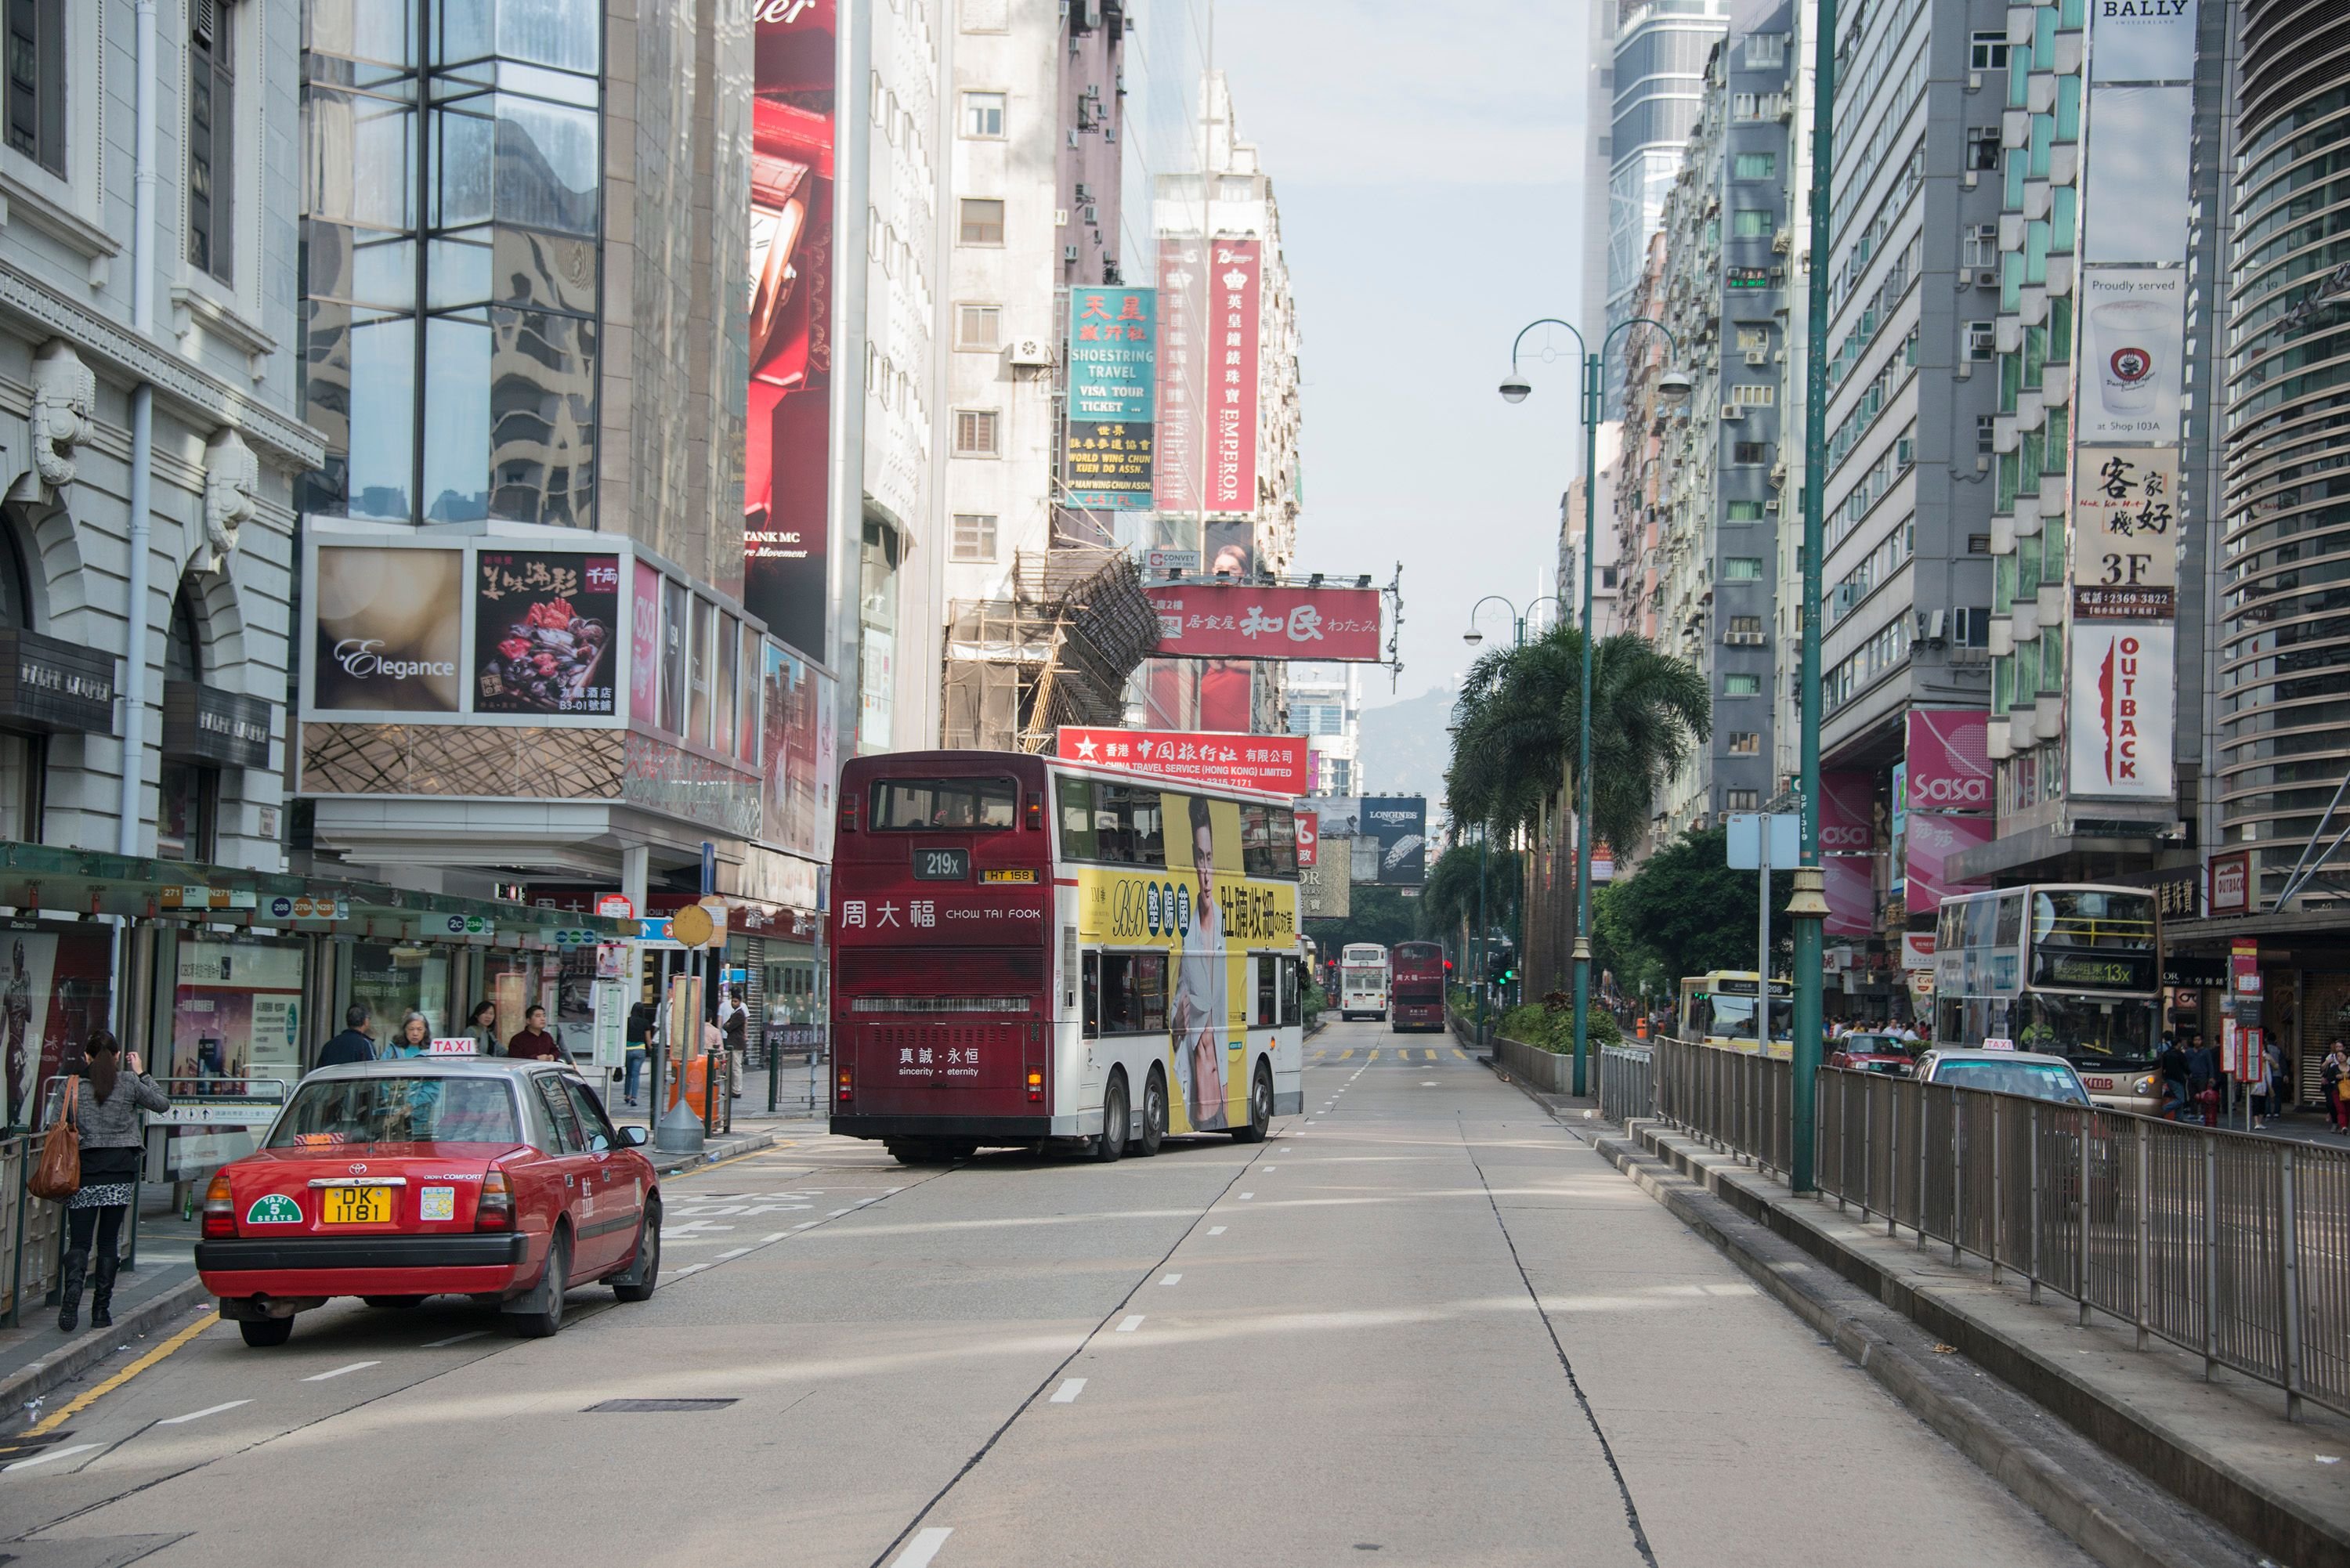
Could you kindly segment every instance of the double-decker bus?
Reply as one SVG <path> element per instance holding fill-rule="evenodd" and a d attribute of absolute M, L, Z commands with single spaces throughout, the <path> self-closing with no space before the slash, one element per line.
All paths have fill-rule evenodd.
<path fill-rule="evenodd" d="M 1399 1033 L 1409 1029 L 1442 1031 L 1445 1027 L 1445 991 L 1450 967 L 1440 942 L 1414 940 L 1399 943 L 1392 950 L 1390 966 L 1391 1017 L 1393 1028 Z"/>
<path fill-rule="evenodd" d="M 1717 971 L 1684 978 L 1680 983 L 1679 1036 L 1686 1042 L 1752 1054 L 1757 1050 L 1757 972 Z M 1769 981 L 1767 1050 L 1772 1056 L 1792 1057 L 1793 987 L 1790 981 L 1774 978 Z"/>
<path fill-rule="evenodd" d="M 1097 1158 L 1156 1153 L 1167 1135 L 1221 1130 L 1250 1142 L 1302 1105 L 1302 1022 L 1294 830 L 1287 801 L 1035 755 L 958 750 L 854 758 L 843 767 L 832 891 L 834 1089 L 832 1131 L 882 1141 L 903 1161 L 962 1158 L 978 1147 L 1084 1140 Z"/>
<path fill-rule="evenodd" d="M 1343 946 L 1340 958 L 1338 1009 L 1342 1021 L 1364 1015 L 1383 1021 L 1388 1017 L 1389 976 L 1387 948 L 1377 944 L 1355 943 Z"/>
<path fill-rule="evenodd" d="M 1932 1041 L 1939 1047 L 2007 1046 L 2064 1056 L 2079 1071 L 2095 1101 L 2116 1108 L 2152 1113 L 2160 1109 L 2161 1084 L 2156 1067 L 2161 1014 L 2161 939 L 2155 897 L 2147 889 L 2087 884 L 2039 883 L 1945 898 L 1938 913 Z"/>

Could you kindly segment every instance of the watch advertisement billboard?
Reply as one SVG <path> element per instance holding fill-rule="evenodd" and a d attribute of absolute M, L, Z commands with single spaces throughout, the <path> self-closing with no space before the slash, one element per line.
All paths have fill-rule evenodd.
<path fill-rule="evenodd" d="M 463 551 L 333 545 L 317 550 L 314 597 L 314 659 L 311 706 L 318 710 L 433 713 L 459 712 Z"/>
<path fill-rule="evenodd" d="M 1056 755 L 1067 760 L 1097 763 L 1220 785 L 1295 797 L 1305 793 L 1309 740 L 1302 736 L 1063 726 L 1057 731 Z"/>
<path fill-rule="evenodd" d="M 777 637 L 799 649 L 820 653 L 827 649 L 828 607 L 830 398 L 834 296 L 837 0 L 754 0 L 754 71 L 752 106 L 748 432 L 743 468 L 744 607 Z"/>
<path fill-rule="evenodd" d="M 2172 675 L 2175 637 L 2170 626 L 2112 626 L 2084 622 L 2073 628 L 2067 718 L 2069 784 L 2072 796 L 2162 800 L 2173 797 Z"/>
<path fill-rule="evenodd" d="M 1361 805 L 1361 833 L 1378 842 L 1378 884 L 1390 886 L 1419 886 L 1425 881 L 1426 837 L 1426 800 L 1419 796 L 1396 797 L 1365 796 Z"/>
<path fill-rule="evenodd" d="M 483 548 L 473 556 L 475 712 L 501 714 L 616 715 L 620 559 L 618 556 Z"/>
<path fill-rule="evenodd" d="M 1160 621 L 1157 651 L 1160 656 L 1375 662 L 1381 659 L 1379 589 L 1350 587 L 1284 587 L 1235 582 L 1144 586 Z"/>
<path fill-rule="evenodd" d="M 1073 505 L 1092 509 L 1146 510 L 1152 508 L 1156 381 L 1156 290 L 1151 288 L 1078 287 L 1070 290 L 1067 357 L 1069 379 L 1066 431 L 1068 498 Z"/>

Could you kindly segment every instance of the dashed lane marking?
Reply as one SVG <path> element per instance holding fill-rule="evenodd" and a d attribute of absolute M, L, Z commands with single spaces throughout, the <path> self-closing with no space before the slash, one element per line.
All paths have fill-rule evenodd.
<path fill-rule="evenodd" d="M 1219 1236 L 1226 1232 L 1227 1227 L 1221 1225 L 1210 1227 L 1207 1234 L 1211 1237 Z"/>
<path fill-rule="evenodd" d="M 99 1446 L 93 1441 L 58 1448 L 34 1458 L 16 1461 L 5 1466 L 0 1473 L 13 1472 L 46 1464 L 95 1449 Z"/>
<path fill-rule="evenodd" d="M 381 1364 L 379 1359 L 369 1359 L 357 1362 L 303 1378 L 303 1382 L 322 1382 Z"/>
<path fill-rule="evenodd" d="M 477 1329 L 462 1333 L 424 1344 L 421 1348 L 440 1348 L 449 1346 L 487 1335 L 490 1331 L 484 1329 Z"/>
<path fill-rule="evenodd" d="M 1065 1379 L 1050 1398 L 1051 1403 L 1074 1403 L 1086 1385 L 1087 1379 L 1080 1377 Z"/>
<path fill-rule="evenodd" d="M 902 1552 L 895 1559 L 892 1568 L 928 1568 L 952 1532 L 951 1527 L 929 1527 L 919 1532 Z"/>
<path fill-rule="evenodd" d="M 156 1424 L 164 1426 L 186 1424 L 252 1403 L 251 1399 L 235 1399 L 180 1416 L 162 1419 Z"/>
<path fill-rule="evenodd" d="M 1116 1327 L 1115 1333 L 1134 1333 L 1145 1320 L 1145 1314 L 1136 1314 L 1126 1316 Z"/>
<path fill-rule="evenodd" d="M 1170 1273 L 1160 1280 L 1161 1286 L 1171 1286 L 1177 1284 L 1182 1277 L 1180 1272 Z"/>

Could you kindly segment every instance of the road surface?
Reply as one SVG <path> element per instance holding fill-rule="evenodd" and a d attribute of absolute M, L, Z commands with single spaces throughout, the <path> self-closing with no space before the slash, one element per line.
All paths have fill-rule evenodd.
<path fill-rule="evenodd" d="M 760 1564 L 1508 1564 L 2078 1568 L 2086 1559 L 1532 1103 L 1441 1037 L 1339 1023 L 1308 1044 L 1305 1110 L 1256 1148 L 1203 1137 L 1115 1165 L 994 1152 L 950 1170 L 896 1167 L 875 1144 L 811 1137 L 673 1182 L 660 1289 L 650 1303 L 617 1307 L 605 1289 L 576 1291 L 559 1338 L 519 1343 L 463 1303 L 384 1312 L 342 1302 L 301 1319 L 287 1346 L 249 1350 L 229 1324 L 206 1328 L 77 1414 L 44 1458 L 0 1472 L 0 1532 L 26 1568 L 106 1563 Z M 652 1411 L 597 1407 L 639 1399 L 715 1402 Z"/>

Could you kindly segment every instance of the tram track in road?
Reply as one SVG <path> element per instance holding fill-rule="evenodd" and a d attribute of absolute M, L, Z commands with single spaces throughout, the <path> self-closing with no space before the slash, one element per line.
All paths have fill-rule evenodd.
<path fill-rule="evenodd" d="M 54 1516 L 9 1530 L 0 1543 L 21 1542 L 119 1503 L 171 1480 L 200 1473 L 207 1468 L 288 1439 L 397 1396 L 418 1390 L 525 1345 L 523 1342 L 492 1337 L 493 1328 L 458 1330 L 423 1344 L 399 1347 L 400 1353 L 453 1348 L 479 1338 L 486 1342 L 435 1367 L 372 1389 L 353 1378 L 355 1397 L 155 1473 L 142 1474 Z M 109 1459 L 123 1455 L 150 1436 L 181 1437 L 188 1424 L 239 1407 L 248 1412 L 267 1397 L 256 1393 L 257 1378 L 249 1378 L 227 1392 L 238 1397 L 190 1411 L 160 1415 L 115 1436 L 72 1449 L 70 1466 L 51 1468 L 68 1449 L 45 1459 L 35 1456 L 25 1477 L 13 1479 L 16 1490 L 36 1477 L 50 1479 L 84 1475 Z M 953 1167 L 917 1176 L 881 1193 L 794 1228 L 785 1228 L 712 1261 L 663 1272 L 661 1290 L 674 1290 L 740 1259 L 754 1257 L 782 1243 L 868 1214 L 888 1202 L 953 1174 Z M 109 1372 L 105 1363 L 93 1369 L 88 1405 L 64 1407 L 48 1419 L 68 1412 L 86 1419 L 134 1385 L 138 1376 L 171 1364 L 170 1357 L 218 1324 L 215 1321 L 195 1324 L 161 1346 L 151 1349 L 120 1370 Z M 610 1299 L 575 1304 L 567 1309 L 567 1326 L 575 1329 L 620 1309 L 621 1303 Z M 670 1183 L 679 1183 L 778 1151 L 761 1150 L 679 1174 Z M 388 1345 L 385 1355 L 326 1370 L 327 1377 L 399 1364 Z M 880 1172 L 893 1168 L 800 1158 L 788 1162 L 796 1168 L 832 1166 L 833 1169 Z M 287 1388 L 322 1380 L 297 1361 L 284 1368 Z M 0 1490 L 12 1484 L 0 1469 Z"/>

